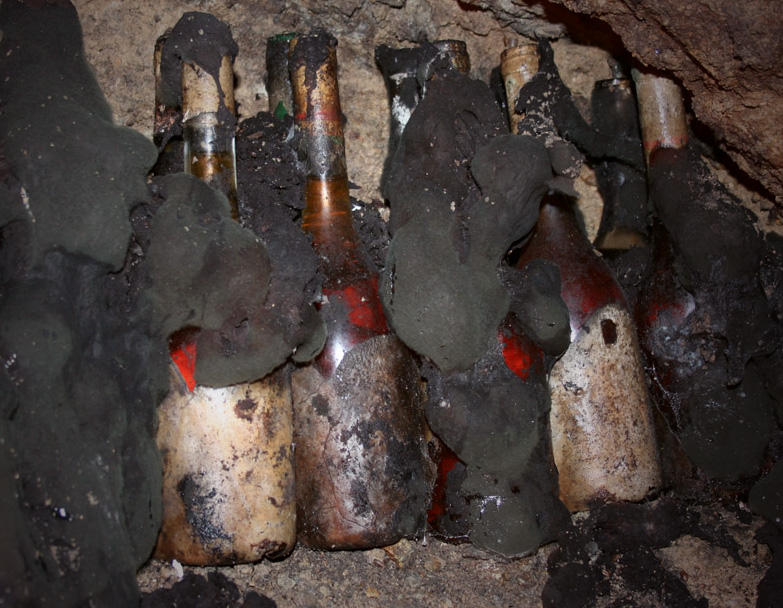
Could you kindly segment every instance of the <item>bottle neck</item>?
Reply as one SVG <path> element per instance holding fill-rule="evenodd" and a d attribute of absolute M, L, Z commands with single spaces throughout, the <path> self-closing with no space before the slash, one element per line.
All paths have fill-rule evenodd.
<path fill-rule="evenodd" d="M 231 217 L 238 221 L 237 181 L 236 172 L 234 96 L 233 85 L 233 57 L 226 55 L 222 57 L 218 73 L 214 74 L 196 64 L 184 63 L 182 67 L 183 148 L 184 171 L 198 177 L 226 196 L 231 208 Z"/>
<path fill-rule="evenodd" d="M 184 152 L 184 171 L 199 178 L 226 196 L 230 205 L 232 219 L 239 221 L 238 205 L 234 125 L 219 122 L 216 114 L 206 113 L 195 116 L 183 124 Z"/>
<path fill-rule="evenodd" d="M 295 122 L 301 134 L 301 148 L 306 164 L 306 175 L 308 179 L 327 180 L 347 180 L 347 169 L 345 159 L 345 144 L 343 131 L 342 116 L 337 77 L 336 40 L 325 34 L 313 34 L 294 38 L 291 42 L 289 60 L 293 98 Z"/>
<path fill-rule="evenodd" d="M 515 107 L 520 90 L 538 73 L 540 61 L 537 44 L 529 43 L 518 45 L 514 40 L 512 45 L 508 46 L 501 55 L 500 69 L 506 94 L 509 123 L 511 132 L 515 134 L 519 132 L 518 123 L 524 118 L 524 114 L 517 113 Z"/>
<path fill-rule="evenodd" d="M 552 262 L 558 266 L 561 276 L 561 295 L 569 310 L 572 333 L 572 339 L 581 328 L 598 310 L 610 304 L 616 304 L 627 307 L 623 294 L 605 262 L 597 255 L 578 221 L 573 202 L 566 197 L 558 195 L 548 195 L 543 200 L 537 224 L 529 241 L 523 249 L 518 265 L 522 267 L 530 260 L 538 258 Z"/>
<path fill-rule="evenodd" d="M 681 149 L 687 145 L 688 133 L 684 102 L 680 87 L 668 78 L 634 70 L 633 74 L 639 108 L 639 117 L 646 160 L 650 169 L 655 150 L 663 148 Z"/>
<path fill-rule="evenodd" d="M 352 250 L 358 246 L 358 236 L 353 226 L 351 206 L 347 180 L 342 178 L 332 179 L 321 179 L 313 177 L 307 177 L 305 193 L 305 206 L 302 216 L 302 229 L 313 237 L 313 244 L 317 251 L 345 248 Z"/>
<path fill-rule="evenodd" d="M 639 139 L 640 133 L 637 103 L 634 95 L 633 82 L 627 78 L 615 78 L 599 81 L 595 84 L 591 98 L 591 105 L 594 124 L 599 132 L 612 136 Z"/>

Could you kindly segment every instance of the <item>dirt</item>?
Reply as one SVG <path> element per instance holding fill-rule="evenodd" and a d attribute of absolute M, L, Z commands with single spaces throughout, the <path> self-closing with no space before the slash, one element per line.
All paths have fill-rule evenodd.
<path fill-rule="evenodd" d="M 144 594 L 171 588 L 183 601 L 188 590 L 193 602 L 193 585 L 181 584 L 188 576 L 208 577 L 218 572 L 226 577 L 218 586 L 236 586 L 235 606 L 249 605 L 252 592 L 268 597 L 280 608 L 297 608 L 330 605 L 361 608 L 393 605 L 402 607 L 433 608 L 466 606 L 527 607 L 560 606 L 634 606 L 638 607 L 695 606 L 734 608 L 757 606 L 757 587 L 772 562 L 772 552 L 753 538 L 764 522 L 750 514 L 744 506 L 730 510 L 714 506 L 679 505 L 667 499 L 632 509 L 637 514 L 659 513 L 639 518 L 627 512 L 621 517 L 575 515 L 568 539 L 545 546 L 527 558 L 506 560 L 466 545 L 451 545 L 429 537 L 417 541 L 406 540 L 385 549 L 328 553 L 299 548 L 282 562 L 264 562 L 227 568 L 192 568 L 169 562 L 152 561 L 139 572 L 138 581 Z M 612 533 L 620 529 L 623 534 L 642 522 L 641 543 L 622 541 L 622 548 L 613 542 Z M 557 588 L 550 572 L 570 563 L 573 575 Z M 593 579 L 581 590 L 572 584 L 588 573 Z M 144 595 L 143 606 L 157 606 L 155 595 Z M 204 581 L 200 593 L 219 583 Z"/>

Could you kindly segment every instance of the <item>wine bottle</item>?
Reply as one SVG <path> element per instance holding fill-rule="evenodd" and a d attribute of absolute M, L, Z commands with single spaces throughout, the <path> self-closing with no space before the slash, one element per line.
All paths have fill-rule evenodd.
<path fill-rule="evenodd" d="M 653 241 L 652 268 L 644 288 L 640 293 L 636 307 L 636 318 L 642 347 L 647 356 L 657 402 L 666 419 L 666 426 L 676 433 L 681 432 L 683 427 L 679 409 L 672 399 L 684 389 L 691 371 L 685 363 L 689 358 L 683 350 L 688 347 L 680 338 L 679 333 L 695 309 L 695 299 L 681 284 L 675 270 L 671 239 L 658 218 L 653 223 Z M 650 174 L 656 170 L 654 158 L 661 148 L 681 150 L 689 140 L 683 98 L 678 86 L 668 78 L 635 72 L 634 76 L 638 95 L 640 124 L 643 136 L 645 156 Z"/>
<path fill-rule="evenodd" d="M 564 196 L 548 195 L 543 201 L 537 225 L 520 258 L 520 266 L 535 258 L 549 260 L 560 268 L 562 284 L 561 295 L 570 312 L 571 345 L 552 368 L 549 381 L 552 404 L 550 419 L 554 457 L 559 474 L 560 498 L 572 512 L 588 509 L 593 501 L 639 501 L 660 487 L 661 478 L 660 466 L 650 406 L 635 328 L 622 292 L 604 261 L 596 255 L 580 226 L 571 201 Z"/>
<path fill-rule="evenodd" d="M 426 79 L 437 77 L 437 69 L 447 68 L 468 76 L 470 69 L 470 59 L 465 41 L 445 39 L 409 48 L 396 49 L 383 45 L 376 49 L 376 61 L 382 71 L 387 89 L 390 113 L 389 148 L 381 182 L 385 189 L 386 177 L 407 123 L 415 109 L 426 93 Z M 444 441 L 429 431 L 429 453 L 436 468 L 435 481 L 427 514 L 427 522 L 430 528 L 441 537 L 452 541 L 467 540 L 470 529 L 467 500 L 460 492 L 460 486 L 465 477 L 465 465 Z"/>
<path fill-rule="evenodd" d="M 377 276 L 370 269 L 353 225 L 348 185 L 341 109 L 337 80 L 336 39 L 324 31 L 317 31 L 292 39 L 289 58 L 295 122 L 301 134 L 300 158 L 304 158 L 307 182 L 302 229 L 311 236 L 323 282 L 320 312 L 328 327 L 325 347 L 313 363 L 295 370 L 293 380 L 295 422 L 294 426 L 298 537 L 305 546 L 324 549 L 349 549 L 388 545 L 420 531 L 424 525 L 429 475 L 426 459 L 425 424 L 421 405 L 418 368 L 409 350 L 389 332 L 377 292 Z"/>
<path fill-rule="evenodd" d="M 159 559 L 176 559 L 185 564 L 200 565 L 232 564 L 257 561 L 265 556 L 279 557 L 292 550 L 295 539 L 295 516 L 292 445 L 293 421 L 289 372 L 284 366 L 260 381 L 218 388 L 196 386 L 195 377 L 197 329 L 180 331 L 171 338 L 170 392 L 159 408 L 158 444 L 163 460 L 163 522 L 155 554 Z M 237 219 L 234 141 L 232 56 L 222 58 L 219 76 L 185 62 L 182 73 L 185 171 L 211 184 L 229 199 L 232 217 Z"/>
<path fill-rule="evenodd" d="M 551 402 L 550 421 L 554 459 L 559 475 L 560 499 L 572 511 L 586 510 L 595 501 L 640 500 L 660 487 L 661 473 L 652 416 L 635 328 L 622 292 L 604 261 L 597 256 L 579 224 L 572 201 L 562 194 L 549 194 L 543 199 L 537 224 L 517 263 L 520 268 L 538 257 L 559 266 L 561 277 L 561 295 L 569 311 L 572 343 L 552 368 L 549 379 Z M 538 64 L 533 47 L 525 46 L 523 52 L 508 53 L 518 61 L 500 72 L 517 72 L 521 86 L 532 79 Z M 519 91 L 508 90 L 510 112 Z M 504 76 L 504 82 L 515 82 Z"/>

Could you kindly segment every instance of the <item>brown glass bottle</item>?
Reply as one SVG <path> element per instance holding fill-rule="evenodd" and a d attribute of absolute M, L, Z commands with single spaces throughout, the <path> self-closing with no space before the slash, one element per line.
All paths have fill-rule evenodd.
<path fill-rule="evenodd" d="M 537 224 L 517 263 L 520 268 L 538 257 L 558 265 L 561 276 L 561 295 L 569 311 L 572 343 L 551 370 L 549 380 L 551 402 L 550 421 L 554 459 L 558 470 L 561 500 L 572 512 L 587 509 L 592 501 L 640 500 L 659 487 L 661 475 L 652 417 L 636 332 L 623 295 L 606 263 L 596 254 L 578 222 L 573 202 L 565 196 L 550 194 L 543 199 Z M 532 79 L 538 69 L 538 52 L 535 44 L 508 48 L 501 58 L 501 69 L 509 100 L 510 124 L 515 131 L 522 117 L 514 114 L 514 102 L 521 87 Z"/>
<path fill-rule="evenodd" d="M 603 260 L 596 255 L 580 226 L 571 201 L 565 197 L 550 195 L 543 200 L 538 223 L 520 258 L 520 266 L 535 258 L 545 259 L 556 264 L 561 271 L 561 295 L 569 310 L 572 341 L 566 352 L 552 368 L 549 381 L 552 406 L 550 417 L 554 457 L 558 469 L 561 499 L 571 511 L 585 510 L 594 501 L 639 501 L 658 488 L 662 479 L 651 412 L 635 329 L 620 289 Z"/>
<path fill-rule="evenodd" d="M 170 393 L 159 408 L 158 444 L 163 460 L 163 522 L 155 554 L 159 559 L 176 559 L 185 564 L 200 565 L 232 564 L 259 560 L 265 556 L 283 556 L 293 548 L 295 537 L 295 509 L 293 479 L 291 380 L 286 369 L 278 370 L 261 381 L 218 388 L 196 386 L 195 378 L 197 330 L 175 333 L 170 343 L 172 361 Z M 237 218 L 233 123 L 219 119 L 220 108 L 233 110 L 233 80 L 230 56 L 222 61 L 219 89 L 213 76 L 197 66 L 183 66 L 183 99 L 186 170 L 225 194 L 232 206 L 232 216 Z"/>
<path fill-rule="evenodd" d="M 377 293 L 377 278 L 368 265 L 352 221 L 346 169 L 341 109 L 336 76 L 336 40 L 323 31 L 297 37 L 291 43 L 290 63 L 296 125 L 301 133 L 300 157 L 305 157 L 307 179 L 306 200 L 301 227 L 312 237 L 323 281 L 320 309 L 328 330 L 325 348 L 312 364 L 293 372 L 295 424 L 298 538 L 305 546 L 326 549 L 349 549 L 388 545 L 422 530 L 425 518 L 428 469 L 426 461 L 425 425 L 420 399 L 418 369 L 409 351 L 389 332 Z"/>

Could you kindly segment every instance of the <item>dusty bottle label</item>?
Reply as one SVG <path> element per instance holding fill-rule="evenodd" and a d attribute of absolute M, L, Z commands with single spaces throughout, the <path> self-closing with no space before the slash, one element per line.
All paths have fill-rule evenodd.
<path fill-rule="evenodd" d="M 634 328 L 629 314 L 618 305 L 610 304 L 598 310 L 585 324 L 561 359 L 553 366 L 550 377 L 551 405 L 550 419 L 554 457 L 558 469 L 561 499 L 571 511 L 586 510 L 591 501 L 620 500 L 639 501 L 661 485 L 661 474 L 652 417 Z"/>
<path fill-rule="evenodd" d="M 229 564 L 258 561 L 266 555 L 281 556 L 293 549 L 295 537 L 295 519 L 291 397 L 288 379 L 282 371 L 254 383 L 221 388 L 195 387 L 191 392 L 172 368 L 172 390 L 159 408 L 158 446 L 163 460 L 163 524 L 155 555 L 162 559 L 176 559 L 185 564 L 200 565 Z"/>

